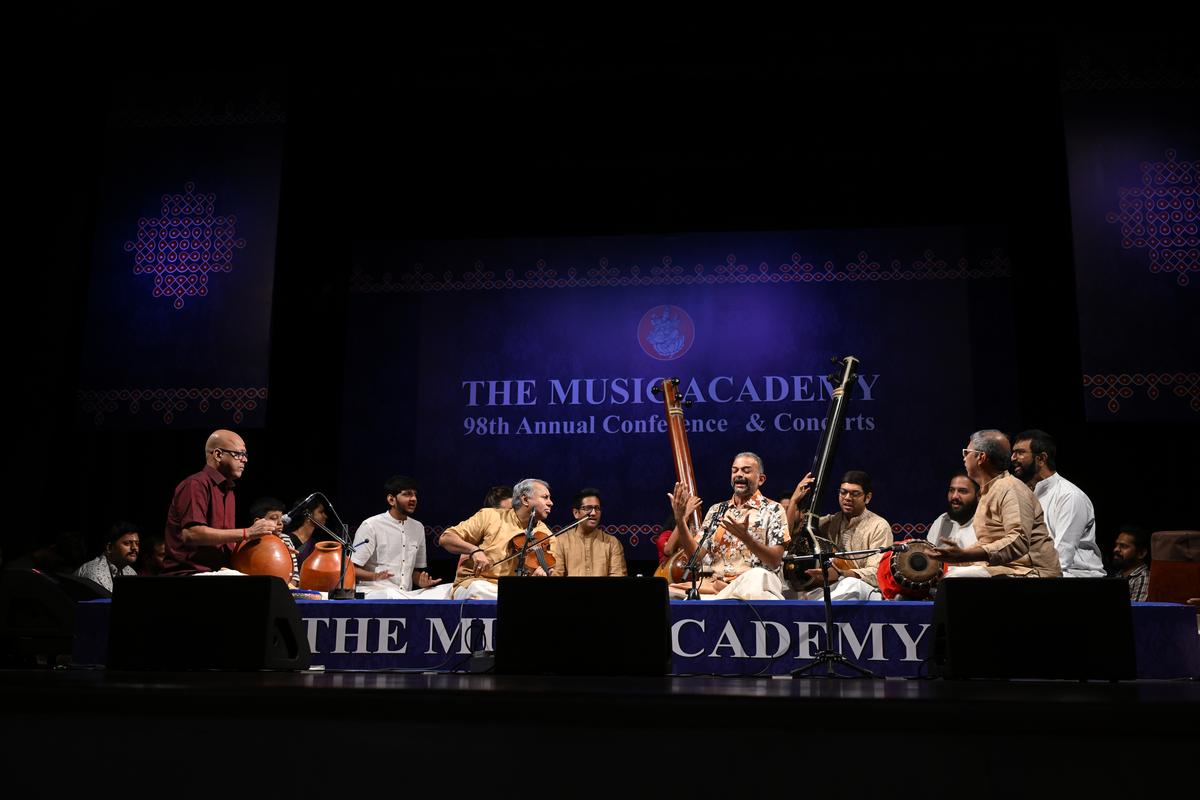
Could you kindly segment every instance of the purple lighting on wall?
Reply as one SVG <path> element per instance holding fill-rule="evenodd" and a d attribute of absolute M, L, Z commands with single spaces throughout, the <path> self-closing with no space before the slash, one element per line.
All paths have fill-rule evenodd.
<path fill-rule="evenodd" d="M 1176 272 L 1179 286 L 1188 286 L 1190 273 L 1200 270 L 1200 161 L 1176 161 L 1176 150 L 1166 150 L 1166 160 L 1161 162 L 1142 162 L 1141 167 L 1143 185 L 1139 187 L 1122 187 L 1119 191 L 1119 211 L 1106 214 L 1107 222 L 1121 224 L 1121 244 L 1124 249 L 1146 249 L 1149 253 L 1151 273 Z"/>
<path fill-rule="evenodd" d="M 245 248 L 246 240 L 237 238 L 235 215 L 215 216 L 215 193 L 202 194 L 195 192 L 195 183 L 187 182 L 182 193 L 162 195 L 160 216 L 139 218 L 136 240 L 124 242 L 124 251 L 134 253 L 134 275 L 154 275 L 153 296 L 173 298 L 174 309 L 183 309 L 185 297 L 205 297 L 208 292 L 209 273 L 232 272 L 234 251 Z"/>

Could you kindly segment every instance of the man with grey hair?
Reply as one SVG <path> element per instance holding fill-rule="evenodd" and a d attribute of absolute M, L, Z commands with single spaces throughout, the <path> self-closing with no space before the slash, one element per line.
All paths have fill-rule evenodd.
<path fill-rule="evenodd" d="M 544 522 L 553 508 L 549 484 L 541 479 L 527 478 L 513 486 L 512 509 L 483 508 L 470 518 L 447 529 L 439 538 L 439 545 L 450 552 L 466 556 L 460 563 L 456 576 L 452 595 L 454 599 L 497 599 L 498 577 L 516 574 L 516 559 L 503 561 L 508 555 L 509 544 L 514 537 L 525 532 L 532 518 L 536 520 L 535 531 L 549 536 L 551 532 Z M 547 575 L 540 566 L 533 575 Z"/>
<path fill-rule="evenodd" d="M 702 581 L 701 594 L 714 599 L 766 600 L 783 598 L 780 572 L 786 539 L 785 515 L 779 503 L 766 498 L 759 489 L 766 479 L 762 459 L 753 452 L 741 452 L 733 460 L 730 482 L 733 494 L 730 500 L 712 505 L 705 515 L 700 533 L 689 530 L 688 520 L 701 505 L 700 498 L 692 496 L 684 484 L 678 482 L 670 496 L 677 526 L 663 549 L 669 554 L 679 546 L 691 557 L 699 545 L 697 534 L 713 529 L 714 533 L 701 558 L 701 563 L 712 570 L 712 577 Z"/>
<path fill-rule="evenodd" d="M 968 571 L 953 565 L 946 577 L 987 576 L 1060 577 L 1062 573 L 1057 552 L 1044 520 L 1043 509 L 1031 490 L 1009 472 L 1011 454 L 1008 438 L 998 430 L 986 429 L 975 432 L 962 452 L 967 475 L 980 486 L 978 505 L 973 519 L 976 544 L 963 547 L 942 541 L 935 550 L 937 556 L 952 565 L 975 563 Z"/>

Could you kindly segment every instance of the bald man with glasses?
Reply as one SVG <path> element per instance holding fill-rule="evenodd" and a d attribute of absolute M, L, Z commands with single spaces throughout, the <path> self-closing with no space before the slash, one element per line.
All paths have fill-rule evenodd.
<path fill-rule="evenodd" d="M 248 528 L 237 528 L 234 488 L 236 480 L 242 476 L 248 461 L 247 447 L 239 435 L 229 430 L 218 430 L 210 434 L 205 444 L 205 465 L 202 470 L 186 478 L 176 487 L 167 515 L 165 539 L 164 575 L 186 575 L 216 571 L 229 566 L 232 551 L 238 543 L 281 531 L 280 521 L 263 518 L 258 519 Z"/>

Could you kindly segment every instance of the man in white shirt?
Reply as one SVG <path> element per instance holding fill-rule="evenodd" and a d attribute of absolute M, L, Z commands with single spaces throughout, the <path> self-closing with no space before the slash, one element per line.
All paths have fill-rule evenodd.
<path fill-rule="evenodd" d="M 389 478 L 384 487 L 388 510 L 363 521 L 356 532 L 354 542 L 355 549 L 351 559 L 356 571 L 357 590 L 362 591 L 367 599 L 444 599 L 449 593 L 442 587 L 435 588 L 441 579 L 432 579 L 427 572 L 425 533 L 423 524 L 411 517 L 417 505 L 417 483 L 407 476 L 396 475 Z"/>
<path fill-rule="evenodd" d="M 941 542 L 949 542 L 963 548 L 973 546 L 976 542 L 973 523 L 973 518 L 977 507 L 979 487 L 963 470 L 959 470 L 950 480 L 947 497 L 947 511 L 942 514 L 931 524 L 926 538 L 929 543 L 936 546 Z"/>
<path fill-rule="evenodd" d="M 1019 433 L 1015 438 L 1011 459 L 1011 472 L 1033 490 L 1044 511 L 1046 523 L 1055 545 L 1064 577 L 1105 577 L 1105 572 L 1101 553 L 1095 538 L 1095 522 L 1093 504 L 1084 492 L 1056 473 L 1056 446 L 1052 436 L 1037 429 Z"/>

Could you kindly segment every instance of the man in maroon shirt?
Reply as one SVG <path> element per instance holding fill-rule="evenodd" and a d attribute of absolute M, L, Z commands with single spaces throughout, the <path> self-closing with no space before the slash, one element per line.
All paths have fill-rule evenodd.
<path fill-rule="evenodd" d="M 233 548 L 240 542 L 278 532 L 281 526 L 279 522 L 267 519 L 257 519 L 250 528 L 236 528 L 235 516 L 234 481 L 242 475 L 248 458 L 245 444 L 241 437 L 229 430 L 217 430 L 208 437 L 205 447 L 206 464 L 203 470 L 184 479 L 176 488 L 168 511 L 165 532 L 165 568 L 163 574 L 182 575 L 214 571 L 228 566 Z"/>

